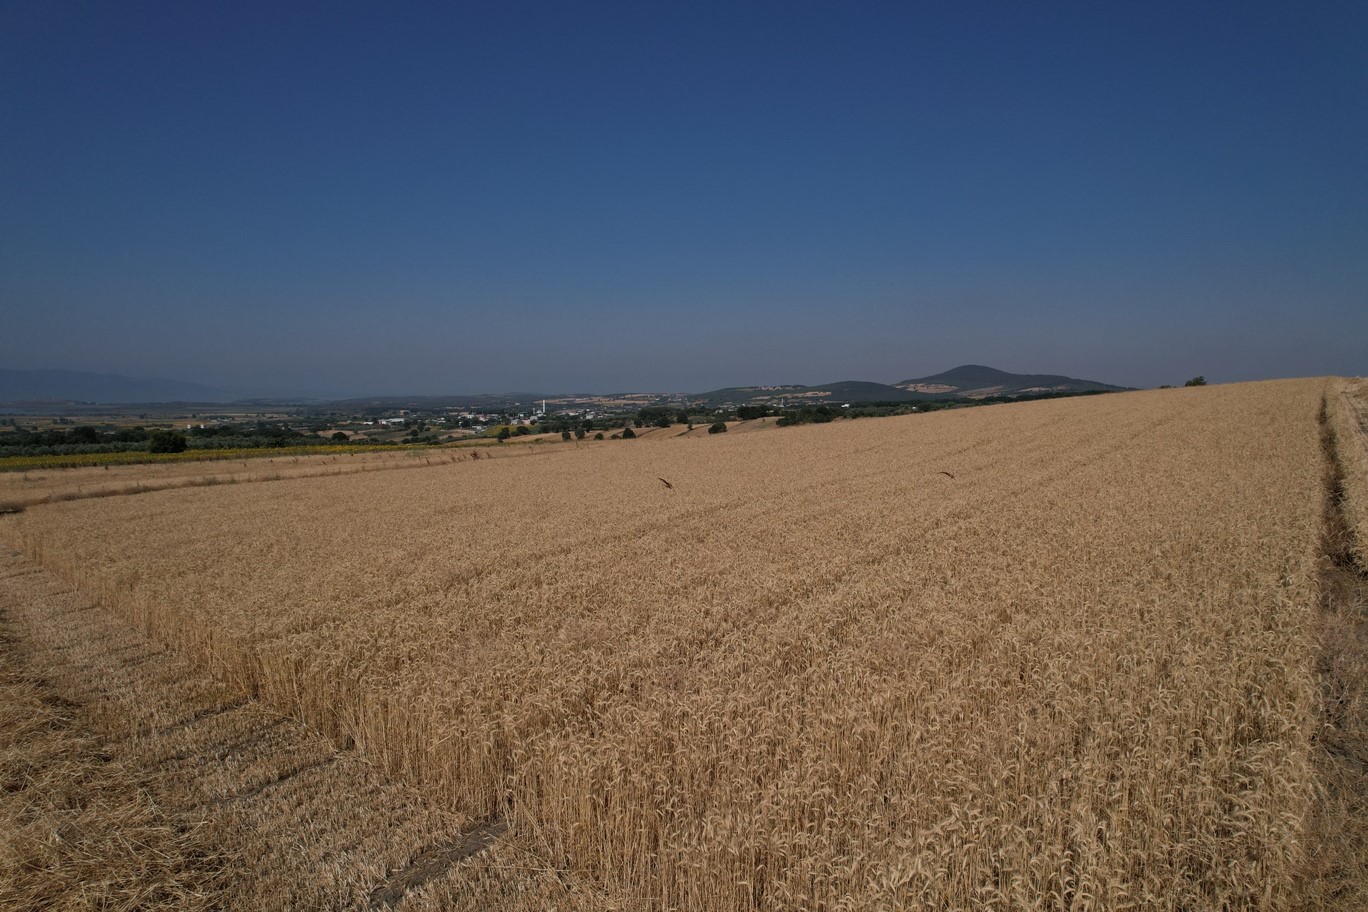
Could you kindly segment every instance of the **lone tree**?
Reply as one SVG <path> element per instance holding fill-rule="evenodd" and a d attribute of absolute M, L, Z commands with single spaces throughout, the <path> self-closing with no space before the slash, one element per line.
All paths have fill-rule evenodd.
<path fill-rule="evenodd" d="M 624 427 L 621 437 L 624 439 L 633 439 L 637 436 L 631 427 Z"/>
<path fill-rule="evenodd" d="M 1188 387 L 1205 386 L 1207 382 L 1204 376 L 1199 375 L 1185 382 L 1184 386 Z"/>
<path fill-rule="evenodd" d="M 708 434 L 725 433 L 728 429 L 726 423 L 722 421 L 718 421 L 710 426 L 708 430 Z"/>

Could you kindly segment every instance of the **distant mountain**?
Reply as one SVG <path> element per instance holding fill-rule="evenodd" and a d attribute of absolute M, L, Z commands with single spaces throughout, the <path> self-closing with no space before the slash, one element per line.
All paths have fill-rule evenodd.
<path fill-rule="evenodd" d="M 60 370 L 20 370 L 0 369 L 0 403 L 15 403 L 41 401 L 110 404 L 168 402 L 226 402 L 239 398 L 241 394 L 208 385 L 163 379 L 133 378 L 119 375 Z"/>
<path fill-rule="evenodd" d="M 933 398 L 881 383 L 851 380 L 811 386 L 787 385 L 725 388 L 688 397 L 709 405 L 736 405 L 752 403 L 779 404 L 794 406 L 807 404 L 840 403 L 902 402 Z"/>
<path fill-rule="evenodd" d="M 708 403 L 743 403 L 758 399 L 783 396 L 807 389 L 801 385 L 770 385 L 768 386 L 753 386 L 729 387 L 691 395 L 689 398 Z"/>
<path fill-rule="evenodd" d="M 502 394 L 383 396 L 359 397 L 333 400 L 328 403 L 331 408 L 341 411 L 389 410 L 403 408 L 439 409 L 444 408 L 467 408 L 501 410 L 519 405 L 533 405 L 543 400 L 563 399 L 565 394 L 531 393 L 515 393 Z"/>
<path fill-rule="evenodd" d="M 471 396 L 372 396 L 342 399 L 322 394 L 261 398 L 261 394 L 180 381 L 61 370 L 0 370 L 0 405 L 18 407 L 80 403 L 102 405 L 168 403 L 237 403 L 267 405 L 297 404 L 329 400 L 332 408 L 356 411 L 403 408 L 472 407 L 498 409 L 545 399 L 567 401 L 564 394 L 529 392 Z M 1112 391 L 1125 389 L 1114 385 L 1056 375 L 1014 374 L 981 365 L 964 365 L 936 375 L 903 381 L 894 385 L 853 379 L 818 385 L 779 385 L 731 387 L 684 397 L 696 403 L 716 406 L 766 404 L 793 406 L 839 403 L 903 402 L 935 399 L 1003 397 Z M 610 399 L 643 400 L 641 393 L 623 397 L 601 396 L 570 397 L 590 402 Z"/>
<path fill-rule="evenodd" d="M 979 365 L 965 365 L 936 375 L 904 381 L 894 385 L 865 381 L 843 381 L 812 386 L 789 385 L 723 388 L 691 397 L 708 404 L 733 405 L 752 403 L 798 405 L 802 404 L 896 402 L 956 398 L 1012 397 L 1038 395 L 1112 391 L 1121 391 L 1124 387 L 1055 375 L 1037 375 L 1015 374 Z"/>
<path fill-rule="evenodd" d="M 915 400 L 922 397 L 890 385 L 875 382 L 847 380 L 803 388 L 806 394 L 825 394 L 830 401 L 857 403 L 906 401 Z"/>
<path fill-rule="evenodd" d="M 895 386 L 906 391 L 940 397 L 981 398 L 991 396 L 1014 396 L 1065 393 L 1120 391 L 1128 388 L 1087 380 L 1083 380 L 1060 375 L 1034 374 L 1015 374 L 980 365 L 964 365 L 938 374 L 899 382 Z"/>

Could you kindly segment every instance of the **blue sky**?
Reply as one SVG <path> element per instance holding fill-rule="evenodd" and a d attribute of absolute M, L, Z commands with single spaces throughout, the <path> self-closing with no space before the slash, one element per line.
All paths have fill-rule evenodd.
<path fill-rule="evenodd" d="M 81 3 L 0 1 L 0 367 L 73 369 L 168 377 L 262 391 L 408 392 L 698 390 L 733 384 L 906 379 L 970 362 L 1134 385 L 1368 371 L 1368 7 L 1361 3 L 934 4 L 786 3 Z"/>

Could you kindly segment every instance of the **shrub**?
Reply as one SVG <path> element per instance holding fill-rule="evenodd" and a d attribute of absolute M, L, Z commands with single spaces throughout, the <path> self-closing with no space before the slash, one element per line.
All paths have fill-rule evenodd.
<path fill-rule="evenodd" d="M 621 435 L 623 439 L 633 439 L 637 436 L 631 427 L 624 427 L 623 431 Z"/>
<path fill-rule="evenodd" d="M 1204 386 L 1208 384 L 1204 376 L 1199 375 L 1185 382 L 1184 386 L 1189 387 Z"/>
<path fill-rule="evenodd" d="M 185 435 L 172 431 L 160 429 L 155 429 L 149 433 L 149 453 L 177 453 L 184 452 L 187 447 L 187 441 Z"/>
<path fill-rule="evenodd" d="M 722 421 L 718 421 L 710 426 L 708 430 L 708 434 L 725 433 L 728 429 L 726 423 Z"/>

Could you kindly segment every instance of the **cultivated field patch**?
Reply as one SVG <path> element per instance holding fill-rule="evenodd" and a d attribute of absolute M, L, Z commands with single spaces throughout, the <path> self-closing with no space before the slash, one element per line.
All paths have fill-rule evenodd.
<path fill-rule="evenodd" d="M 35 506 L 0 525 L 35 560 L 222 683 L 307 724 L 461 820 L 495 826 L 534 850 L 540 869 L 585 885 L 579 907 L 615 902 L 656 909 L 1279 908 L 1294 904 L 1305 869 L 1316 796 L 1317 604 L 1326 496 L 1320 413 L 1340 400 L 1333 381 L 1304 380 L 1123 394 L 738 434 L 688 436 L 614 446 L 548 448 L 548 457 L 470 460 L 391 472 L 192 488 Z"/>

